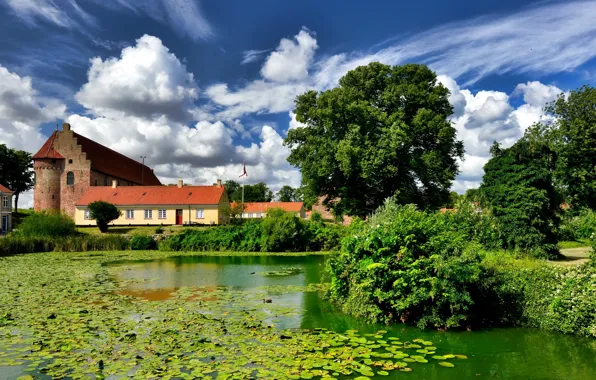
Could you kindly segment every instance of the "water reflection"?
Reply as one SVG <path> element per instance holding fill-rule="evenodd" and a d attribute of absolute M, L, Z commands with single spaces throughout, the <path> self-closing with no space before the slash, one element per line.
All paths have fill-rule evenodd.
<path fill-rule="evenodd" d="M 446 348 L 454 353 L 465 353 L 471 359 L 453 368 L 447 369 L 434 365 L 413 365 L 414 373 L 392 373 L 388 378 L 400 378 L 406 376 L 410 379 L 465 379 L 472 378 L 544 380 L 549 379 L 596 380 L 596 341 L 533 329 L 514 328 L 453 332 L 422 331 L 413 327 L 401 325 L 385 326 L 367 324 L 359 320 L 337 312 L 315 292 L 298 292 L 287 294 L 279 294 L 272 291 L 265 294 L 277 305 L 282 304 L 294 311 L 293 315 L 268 321 L 284 328 L 302 328 L 307 329 L 321 327 L 340 332 L 353 328 L 367 334 L 382 329 L 388 330 L 388 335 L 398 337 L 403 341 L 419 338 L 430 340 L 440 347 Z M 122 262 L 114 264 L 118 276 L 121 280 L 130 281 L 123 293 L 156 301 L 167 300 L 180 287 L 206 287 L 227 286 L 243 290 L 248 290 L 271 285 L 306 285 L 319 282 L 325 258 L 321 256 L 304 257 L 182 257 L 146 262 Z M 258 272 L 282 270 L 289 267 L 300 268 L 300 273 L 284 277 L 259 276 Z M 259 303 L 264 311 L 268 304 Z"/>

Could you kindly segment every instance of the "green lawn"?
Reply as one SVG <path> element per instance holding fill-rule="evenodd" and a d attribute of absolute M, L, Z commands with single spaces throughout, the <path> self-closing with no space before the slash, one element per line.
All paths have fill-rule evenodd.
<path fill-rule="evenodd" d="M 558 245 L 560 249 L 577 248 L 583 247 L 587 247 L 591 246 L 590 240 L 586 239 L 578 241 L 560 241 Z"/>

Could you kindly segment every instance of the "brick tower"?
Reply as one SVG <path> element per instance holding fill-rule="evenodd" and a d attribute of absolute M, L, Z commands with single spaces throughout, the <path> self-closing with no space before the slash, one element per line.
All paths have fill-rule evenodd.
<path fill-rule="evenodd" d="M 151 169 L 140 163 L 72 131 L 70 124 L 64 123 L 61 131 L 56 130 L 33 157 L 36 178 L 34 190 L 34 207 L 35 211 L 48 210 L 59 210 L 74 218 L 76 202 L 90 186 L 111 186 L 113 180 L 120 186 L 161 186 L 160 182 Z"/>

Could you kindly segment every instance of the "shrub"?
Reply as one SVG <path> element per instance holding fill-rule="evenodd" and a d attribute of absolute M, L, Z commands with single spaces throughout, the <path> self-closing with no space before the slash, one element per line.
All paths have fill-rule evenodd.
<path fill-rule="evenodd" d="M 304 226 L 302 222 L 295 214 L 285 212 L 281 209 L 269 209 L 261 225 L 261 251 L 268 252 L 302 251 L 307 244 L 304 238 Z"/>
<path fill-rule="evenodd" d="M 108 202 L 100 201 L 96 201 L 89 204 L 88 207 L 90 214 L 91 219 L 95 219 L 99 230 L 103 233 L 107 232 L 109 223 L 121 216 L 121 212 L 112 204 Z"/>
<path fill-rule="evenodd" d="M 139 234 L 134 234 L 130 242 L 131 250 L 152 250 L 157 248 L 157 244 L 152 236 Z"/>
<path fill-rule="evenodd" d="M 572 215 L 570 212 L 566 212 L 563 222 L 559 231 L 559 239 L 571 241 L 592 239 L 593 236 L 596 236 L 596 212 L 585 208 L 576 215 Z"/>
<path fill-rule="evenodd" d="M 353 236 L 348 236 L 343 240 L 341 253 L 328 261 L 332 278 L 329 296 L 345 311 L 371 321 L 388 323 L 394 321 L 414 323 L 420 327 L 452 328 L 466 326 L 469 322 L 469 311 L 473 305 L 469 288 L 474 288 L 480 277 L 480 259 L 477 245 L 470 245 L 466 233 L 453 229 L 447 218 L 438 213 L 430 214 L 416 210 L 414 206 L 399 206 L 392 200 L 387 200 Z"/>
<path fill-rule="evenodd" d="M 43 211 L 34 213 L 25 218 L 20 225 L 18 231 L 18 235 L 25 237 L 58 237 L 75 235 L 77 233 L 74 221 L 67 215 L 56 212 L 47 212 Z"/>
<path fill-rule="evenodd" d="M 163 225 L 161 225 L 155 229 L 155 233 L 158 234 L 162 234 L 164 231 Z"/>

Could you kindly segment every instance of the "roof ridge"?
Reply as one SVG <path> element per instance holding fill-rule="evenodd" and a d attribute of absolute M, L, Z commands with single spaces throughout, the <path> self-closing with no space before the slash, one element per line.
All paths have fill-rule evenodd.
<path fill-rule="evenodd" d="M 129 157 L 110 148 L 105 145 L 99 143 L 85 136 L 72 131 L 75 138 L 76 139 L 77 137 L 85 139 L 92 143 L 99 145 L 108 150 L 122 157 L 135 162 L 139 164 L 140 165 L 144 166 L 151 171 L 153 171 L 150 167 Z M 81 148 L 83 148 L 82 145 Z"/>

